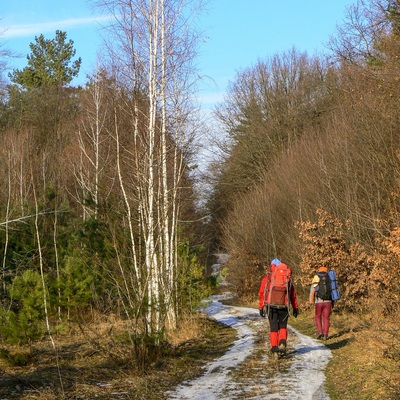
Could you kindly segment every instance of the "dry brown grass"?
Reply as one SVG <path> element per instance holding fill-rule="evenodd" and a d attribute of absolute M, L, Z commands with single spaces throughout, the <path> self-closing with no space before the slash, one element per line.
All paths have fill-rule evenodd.
<path fill-rule="evenodd" d="M 364 315 L 350 314 L 340 314 L 333 312 L 331 319 L 330 339 L 326 344 L 333 352 L 333 357 L 326 370 L 328 388 L 331 400 L 374 400 L 387 399 L 394 400 L 399 398 L 399 386 L 395 384 L 400 381 L 399 360 L 387 356 L 393 342 L 393 336 L 390 329 L 395 328 L 396 324 L 392 318 L 382 324 L 382 320 L 375 320 L 373 314 Z M 311 336 L 315 336 L 315 331 L 312 308 L 301 314 L 296 320 L 291 319 L 291 324 L 296 328 Z"/>
<path fill-rule="evenodd" d="M 201 373 L 201 367 L 207 362 L 225 353 L 236 337 L 236 331 L 209 319 L 199 314 L 197 318 L 188 318 L 176 333 L 170 335 L 170 342 L 163 347 L 156 358 L 143 369 L 138 369 L 131 343 L 126 334 L 126 322 L 115 316 L 107 318 L 98 316 L 88 324 L 71 324 L 69 328 L 56 336 L 57 351 L 55 352 L 48 339 L 36 343 L 30 348 L 2 346 L 2 358 L 0 358 L 0 398 L 25 400 L 82 399 L 129 399 L 158 400 L 166 399 L 165 391 L 172 389 L 183 380 L 193 378 Z M 26 365 L 16 366 L 14 362 L 19 355 Z"/>
<path fill-rule="evenodd" d="M 181 320 L 178 328 L 174 331 L 169 333 L 167 337 L 167 341 L 173 346 L 178 346 L 183 343 L 193 338 L 200 337 L 204 328 L 204 321 L 196 316 L 188 315 Z"/>

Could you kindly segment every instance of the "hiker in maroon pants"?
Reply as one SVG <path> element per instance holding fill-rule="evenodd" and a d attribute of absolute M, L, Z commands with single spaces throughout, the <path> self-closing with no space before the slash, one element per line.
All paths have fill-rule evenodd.
<path fill-rule="evenodd" d="M 314 304 L 315 310 L 315 320 L 317 331 L 317 339 L 327 340 L 328 338 L 330 323 L 330 317 L 332 309 L 333 303 L 331 296 L 331 291 L 330 287 L 324 287 L 323 277 L 328 271 L 327 267 L 322 266 L 318 268 L 318 273 L 314 276 L 310 290 L 310 303 Z"/>
<path fill-rule="evenodd" d="M 324 300 L 321 302 L 315 302 L 315 320 L 318 334 L 317 339 L 327 340 L 329 331 L 330 323 L 331 305 L 331 301 Z"/>

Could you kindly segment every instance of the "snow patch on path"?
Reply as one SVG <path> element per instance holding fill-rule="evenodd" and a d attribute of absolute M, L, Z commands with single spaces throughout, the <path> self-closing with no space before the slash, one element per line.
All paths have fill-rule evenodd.
<path fill-rule="evenodd" d="M 230 373 L 253 352 L 257 332 L 265 327 L 266 321 L 259 317 L 258 310 L 252 308 L 238 307 L 223 305 L 220 301 L 224 296 L 213 296 L 204 312 L 216 320 L 237 330 L 237 339 L 225 355 L 209 363 L 205 366 L 203 375 L 196 379 L 184 382 L 176 388 L 175 392 L 167 392 L 169 400 L 220 400 L 251 399 L 276 400 L 280 399 L 301 400 L 330 400 L 324 389 L 325 376 L 324 370 L 332 355 L 330 350 L 321 343 L 305 335 L 290 327 L 289 342 L 294 349 L 293 357 L 286 360 L 273 361 L 267 356 L 268 343 L 267 339 L 264 363 L 285 363 L 285 369 L 277 367 L 273 375 L 262 379 L 249 379 L 247 388 L 243 388 L 243 382 L 239 383 L 233 381 Z"/>
<path fill-rule="evenodd" d="M 205 368 L 204 374 L 200 377 L 192 381 L 185 382 L 178 387 L 175 392 L 170 394 L 169 399 L 211 400 L 220 400 L 224 398 L 221 393 L 230 379 L 229 376 L 230 371 L 242 362 L 247 357 L 251 354 L 256 332 L 250 327 L 248 321 L 251 317 L 256 318 L 258 314 L 255 309 L 238 307 L 224 306 L 218 300 L 220 296 L 213 296 L 211 304 L 203 311 L 216 320 L 237 330 L 238 338 L 224 356 L 208 364 Z"/>
<path fill-rule="evenodd" d="M 279 373 L 271 379 L 273 386 L 279 386 L 279 389 L 274 394 L 273 399 L 324 400 L 330 400 L 324 388 L 325 378 L 324 370 L 332 356 L 331 351 L 324 345 L 312 338 L 302 334 L 293 328 L 289 326 L 289 333 L 291 340 L 297 341 L 294 343 L 295 355 L 294 360 L 287 373 Z M 265 397 L 266 400 L 271 397 Z"/>

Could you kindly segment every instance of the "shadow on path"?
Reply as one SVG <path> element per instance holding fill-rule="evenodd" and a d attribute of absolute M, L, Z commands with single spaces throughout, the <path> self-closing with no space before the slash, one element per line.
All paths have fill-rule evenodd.
<path fill-rule="evenodd" d="M 353 339 L 351 338 L 347 338 L 339 341 L 328 343 L 325 345 L 331 350 L 336 350 L 344 347 L 350 343 Z"/>

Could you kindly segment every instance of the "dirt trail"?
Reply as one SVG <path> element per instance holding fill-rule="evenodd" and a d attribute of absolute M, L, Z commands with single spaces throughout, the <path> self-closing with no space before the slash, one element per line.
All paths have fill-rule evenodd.
<path fill-rule="evenodd" d="M 268 357 L 267 321 L 259 317 L 258 310 L 251 308 L 238 307 L 225 305 L 220 302 L 225 296 L 213 296 L 205 309 L 206 313 L 217 320 L 237 330 L 237 339 L 227 353 L 205 366 L 203 375 L 194 380 L 182 383 L 175 391 L 168 393 L 168 399 L 173 400 L 235 400 L 252 399 L 275 400 L 279 399 L 302 400 L 330 400 L 324 389 L 325 376 L 324 370 L 332 355 L 329 349 L 320 342 L 302 334 L 289 326 L 288 354 L 287 358 L 276 361 Z"/>

